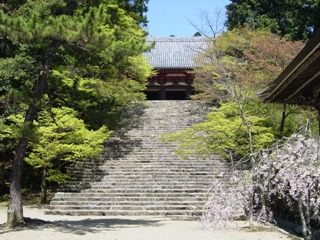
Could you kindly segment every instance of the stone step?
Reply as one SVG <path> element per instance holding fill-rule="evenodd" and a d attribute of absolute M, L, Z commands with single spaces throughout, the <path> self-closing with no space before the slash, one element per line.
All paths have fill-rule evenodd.
<path fill-rule="evenodd" d="M 196 167 L 199 166 L 211 166 L 220 167 L 218 166 L 224 167 L 228 165 L 224 162 L 220 162 L 216 160 L 200 160 L 196 161 L 188 160 L 182 160 L 177 159 L 171 155 L 169 156 L 158 155 L 157 158 L 142 158 L 138 156 L 128 156 L 128 159 L 122 158 L 120 161 L 119 159 L 104 161 L 106 162 L 101 162 L 100 165 L 111 166 L 117 166 L 122 165 L 122 167 L 128 166 L 132 167 L 133 166 L 138 168 L 139 167 L 153 167 L 151 166 L 157 167 L 161 166 L 168 167 L 168 166 L 177 167 L 183 166 L 191 168 L 194 166 Z M 87 165 L 89 166 L 97 164 L 95 163 L 91 163 L 87 162 L 89 163 L 84 163 L 81 165 Z"/>
<path fill-rule="evenodd" d="M 111 186 L 109 185 L 118 186 L 122 186 L 122 185 L 127 188 L 131 188 L 134 187 L 137 189 L 143 189 L 147 187 L 150 188 L 160 187 L 173 188 L 192 188 L 203 187 L 207 188 L 207 187 L 212 185 L 212 184 L 208 182 L 204 182 L 198 183 L 200 182 L 186 183 L 185 181 L 175 182 L 168 182 L 170 181 L 165 182 L 149 181 L 142 182 L 130 181 L 131 182 L 123 181 L 119 181 L 117 182 L 110 180 L 109 181 L 103 182 L 90 183 L 91 188 L 108 188 Z"/>
<path fill-rule="evenodd" d="M 136 189 L 155 188 L 160 188 L 160 187 L 168 189 L 173 189 L 194 188 L 208 188 L 206 187 L 213 185 L 205 182 L 199 183 L 189 184 L 185 182 L 181 181 L 177 183 L 174 182 L 173 181 L 171 185 L 170 182 L 155 182 L 157 181 L 145 183 L 143 181 L 137 182 L 132 181 L 128 183 L 127 181 L 118 181 L 116 182 L 112 180 L 109 180 L 109 181 L 97 183 L 90 183 L 91 188 L 108 188 L 113 187 L 111 188 L 118 187 L 132 189 L 132 188 Z"/>
<path fill-rule="evenodd" d="M 207 200 L 207 196 L 199 197 L 188 197 L 190 198 L 184 196 L 180 197 L 168 197 L 164 196 L 160 197 L 155 196 L 151 197 L 128 197 L 118 196 L 100 197 L 102 198 L 96 197 L 89 197 L 77 196 L 79 197 L 73 196 L 75 197 L 68 197 L 68 201 L 64 201 L 64 198 L 57 198 L 50 203 L 57 205 L 69 205 L 67 204 L 76 205 L 84 205 L 89 204 L 89 205 L 93 203 L 95 205 L 100 204 L 104 204 L 108 205 L 109 204 L 120 205 L 133 204 L 131 203 L 146 205 L 144 204 L 149 204 L 161 202 L 167 204 L 174 204 L 199 203 L 203 203 Z"/>
<path fill-rule="evenodd" d="M 137 189 L 119 188 L 115 187 L 115 188 L 104 189 L 100 188 L 95 189 L 93 188 L 83 190 L 83 192 L 94 193 L 133 193 L 137 194 L 142 193 L 201 193 L 207 188 L 186 188 L 182 189 L 168 188 L 151 188 Z"/>
<path fill-rule="evenodd" d="M 84 207 L 97 206 L 102 207 L 125 206 L 131 206 L 135 205 L 142 206 L 177 206 L 175 205 L 184 206 L 188 205 L 195 206 L 193 205 L 202 206 L 206 202 L 204 201 L 196 200 L 190 201 L 182 199 L 171 199 L 173 200 L 163 199 L 155 200 L 154 198 L 149 200 L 145 199 L 137 200 L 135 200 L 128 198 L 128 200 L 117 201 L 113 199 L 105 199 L 93 200 L 87 199 L 79 200 L 71 200 L 67 202 L 65 201 L 54 201 L 53 203 L 56 205 L 73 207 L 75 206 L 79 207 Z"/>
<path fill-rule="evenodd" d="M 109 169 L 106 167 L 101 169 L 85 170 L 74 171 L 75 174 L 79 173 L 80 174 L 84 174 L 87 172 L 91 174 L 92 173 L 102 174 L 111 175 L 109 174 L 117 175 L 121 174 L 126 175 L 130 174 L 135 175 L 148 174 L 145 176 L 152 175 L 160 175 L 164 173 L 168 176 L 175 175 L 180 175 L 184 176 L 189 175 L 203 175 L 212 176 L 212 178 L 217 175 L 223 173 L 223 168 L 219 168 L 213 169 L 209 167 L 202 169 L 187 169 L 181 168 L 174 170 L 176 169 L 171 169 L 159 168 L 159 171 L 152 170 L 139 168 L 135 169 L 129 168 L 128 170 L 127 168 L 119 169 L 122 166 Z"/>
<path fill-rule="evenodd" d="M 216 163 L 208 162 L 200 162 L 192 163 L 188 164 L 188 162 L 171 162 L 167 160 L 163 159 L 158 160 L 158 162 L 152 158 L 144 158 L 134 159 L 128 158 L 126 162 L 126 157 L 121 160 L 114 159 L 113 161 L 103 163 L 98 166 L 94 164 L 87 164 L 77 165 L 77 167 L 91 168 L 96 169 L 104 169 L 114 167 L 119 167 L 127 169 L 132 169 L 133 167 L 136 169 L 147 169 L 158 168 L 156 169 L 166 168 L 179 170 L 180 169 L 191 169 L 189 170 L 200 168 L 205 168 L 209 167 L 211 169 L 222 169 L 226 170 L 227 164 Z M 75 170 L 83 170 L 81 169 L 72 169 Z"/>
<path fill-rule="evenodd" d="M 168 170 L 178 172 L 197 172 L 210 171 L 213 173 L 218 173 L 222 171 L 222 169 L 224 173 L 226 166 L 222 166 L 202 165 L 195 166 L 181 165 L 173 165 L 173 166 L 168 164 L 164 165 L 150 165 L 150 167 L 147 163 L 143 166 L 140 164 L 139 166 L 129 165 L 117 164 L 119 165 L 110 164 L 110 166 L 105 165 L 97 167 L 96 171 L 102 171 L 106 172 L 108 171 L 117 169 L 118 172 L 135 172 L 139 171 L 144 172 L 146 171 L 151 172 L 159 172 Z M 85 170 L 83 169 L 82 169 L 83 172 Z M 79 170 L 80 173 L 82 171 L 80 170 Z"/>
<path fill-rule="evenodd" d="M 115 171 L 110 170 L 111 173 L 115 175 L 121 174 L 124 175 L 139 175 L 143 174 L 150 175 L 163 175 L 164 173 L 168 176 L 175 175 L 207 175 L 211 176 L 215 173 L 219 173 L 219 171 L 214 171 L 212 169 L 210 173 L 210 169 L 206 171 L 202 169 L 182 169 L 184 168 L 176 169 L 170 169 L 160 168 L 156 171 L 148 169 L 129 169 L 113 170 Z"/>
<path fill-rule="evenodd" d="M 217 162 L 191 162 L 190 163 L 186 161 L 184 162 L 174 162 L 168 161 L 164 159 L 161 159 L 157 161 L 153 159 L 148 158 L 146 159 L 132 159 L 131 157 L 131 159 L 127 161 L 123 160 L 119 161 L 120 160 L 109 161 L 104 163 L 99 166 L 99 169 L 101 169 L 113 167 L 120 167 L 130 169 L 133 167 L 137 169 L 154 169 L 169 168 L 177 170 L 182 169 L 189 169 L 191 170 L 199 168 L 204 168 L 209 167 L 213 169 L 217 169 L 221 168 L 225 169 L 226 165 L 226 164 L 221 163 Z M 82 164 L 83 167 L 89 167 L 96 166 L 96 164 Z M 76 165 L 79 166 L 81 165 Z"/>
<path fill-rule="evenodd" d="M 224 161 L 219 158 L 219 156 L 212 155 L 206 158 L 198 156 L 190 156 L 184 160 L 175 155 L 172 148 L 170 151 L 167 149 L 159 152 L 162 154 L 156 154 L 157 158 L 160 162 L 164 161 L 166 162 L 170 162 L 178 164 L 183 163 L 208 163 L 213 162 L 214 164 L 217 163 L 224 163 Z M 77 162 L 77 165 L 82 164 L 92 164 L 97 163 L 101 164 L 109 162 L 115 162 L 113 163 L 124 161 L 123 159 L 111 160 L 109 159 L 110 155 L 110 153 L 106 153 L 108 154 L 103 154 L 101 155 L 101 159 L 94 161 L 89 161 L 91 160 L 85 161 Z M 130 156 L 130 159 L 135 160 L 140 160 L 141 156 L 139 152 L 136 152 Z M 123 156 L 127 156 L 122 153 L 120 154 Z M 115 154 L 117 153 L 113 153 L 111 154 Z"/>
<path fill-rule="evenodd" d="M 104 211 L 108 210 L 119 211 L 127 210 L 128 211 L 132 210 L 139 211 L 146 211 L 144 210 L 151 211 L 165 211 L 186 210 L 194 210 L 192 211 L 199 210 L 193 205 L 109 205 L 111 206 L 105 205 L 59 205 L 59 209 L 62 210 L 77 210 Z"/>
<path fill-rule="evenodd" d="M 144 184 L 142 182 L 138 182 L 137 184 L 133 181 L 129 183 L 125 181 L 120 181 L 116 182 L 112 180 L 108 182 L 102 183 L 98 185 L 99 184 L 92 183 L 88 183 L 88 189 L 105 189 L 116 188 L 139 189 L 143 189 L 147 188 L 156 189 L 160 188 L 167 189 L 173 189 L 178 188 L 182 189 L 191 188 L 191 189 L 196 188 L 207 189 L 213 185 L 205 182 L 192 184 L 187 185 L 186 183 L 181 181 L 180 185 L 176 183 L 169 185 L 171 183 L 166 183 L 156 182 Z M 73 185 L 69 184 L 70 187 L 77 187 L 76 181 Z"/>
<path fill-rule="evenodd" d="M 173 187 L 159 186 L 146 186 L 145 189 L 137 187 L 138 188 L 128 188 L 117 185 L 111 185 L 107 187 L 97 187 L 91 188 L 89 187 L 83 190 L 83 192 L 91 193 L 95 192 L 102 193 L 110 193 L 108 194 L 117 193 L 137 193 L 135 194 L 144 193 L 156 193 L 161 194 L 162 192 L 175 193 L 196 193 L 200 192 L 201 193 L 205 193 L 211 189 L 213 185 L 204 185 L 200 187 L 198 185 L 195 187 L 188 187 L 188 186 L 172 188 Z M 227 189 L 230 185 L 226 183 L 223 189 Z M 114 189 L 114 191 L 110 191 L 110 189 Z"/>
<path fill-rule="evenodd" d="M 205 197 L 207 196 L 207 192 L 198 193 L 194 192 L 184 193 L 176 193 L 156 192 L 158 193 L 152 192 L 154 193 L 146 192 L 143 193 L 139 192 L 121 193 L 115 192 L 115 193 L 93 192 L 93 193 L 82 191 L 84 192 L 78 193 L 64 192 L 60 192 L 56 193 L 54 201 L 56 199 L 65 199 L 77 197 L 86 198 L 101 198 L 116 197 L 120 197 L 124 198 L 129 197 L 137 198 L 141 197 L 152 198 L 150 197 L 165 198 L 169 197 L 180 198 L 184 197 L 188 198 L 195 197 L 193 198 L 202 197 L 200 198 Z"/>
<path fill-rule="evenodd" d="M 194 166 L 213 166 L 220 167 L 218 166 L 224 167 L 228 165 L 224 162 L 220 162 L 214 159 L 212 160 L 200 160 L 196 161 L 190 160 L 180 160 L 175 158 L 171 155 L 172 156 L 166 156 L 160 155 L 156 158 L 142 158 L 138 156 L 132 156 L 128 157 L 128 159 L 123 158 L 121 159 L 108 159 L 107 161 L 95 162 L 83 162 L 77 163 L 77 166 L 88 166 L 88 167 L 100 165 L 98 166 L 117 166 L 122 165 L 122 167 L 129 166 L 139 167 L 140 166 L 169 166 L 167 165 L 174 166 L 188 166 L 191 168 Z"/>
<path fill-rule="evenodd" d="M 179 182 L 184 181 L 182 182 L 196 181 L 200 182 L 207 181 L 211 183 L 215 178 L 219 178 L 222 179 L 226 177 L 221 177 L 217 176 L 213 177 L 209 175 L 169 175 L 166 177 L 160 174 L 158 175 L 154 175 L 150 174 L 145 176 L 137 175 L 123 175 L 119 176 L 119 175 L 110 174 L 106 177 L 102 175 L 99 179 L 98 176 L 94 176 L 97 178 L 95 179 L 90 176 L 84 176 L 80 179 L 87 180 L 98 180 L 104 182 L 111 182 L 113 179 L 116 182 L 132 181 L 136 181 L 139 183 L 147 181 L 152 181 L 161 183 L 162 182 Z M 79 179 L 75 177 L 75 181 L 74 180 L 69 183 L 71 184 L 75 184 L 73 183 Z M 79 178 L 81 177 L 79 174 Z"/>
<path fill-rule="evenodd" d="M 179 182 L 177 183 L 183 182 L 185 183 L 191 181 L 198 181 L 200 186 L 201 182 L 209 181 L 210 183 L 213 182 L 213 178 L 211 178 L 206 175 L 195 175 L 181 176 L 177 175 L 169 177 L 165 179 L 161 175 L 155 176 L 150 175 L 148 176 L 143 176 L 143 177 L 138 175 L 134 176 L 132 175 L 120 176 L 113 175 L 109 176 L 109 178 L 100 180 L 102 179 L 101 178 L 106 178 L 102 175 L 100 179 L 96 177 L 98 179 L 94 179 L 90 177 L 86 177 L 80 178 L 82 177 L 72 179 L 72 181 L 67 185 L 74 185 L 80 180 L 78 179 L 82 179 L 82 185 L 86 180 L 95 181 L 99 181 L 97 180 L 107 183 L 124 183 L 127 181 L 129 182 L 136 181 L 137 184 L 142 184 L 147 181 L 151 181 L 155 182 L 159 185 L 163 182 Z M 222 179 L 226 179 L 224 178 L 219 178 Z"/>
<path fill-rule="evenodd" d="M 133 210 L 117 210 L 119 211 L 111 210 L 99 210 L 83 209 L 79 210 L 69 209 L 51 209 L 44 212 L 47 214 L 74 215 L 73 216 L 87 215 L 94 216 L 146 216 L 150 215 L 169 216 L 180 216 L 185 219 L 185 218 L 190 217 L 197 217 L 197 218 L 205 211 L 203 210 L 156 210 L 158 211 L 152 210 L 145 210 L 141 211 Z"/>

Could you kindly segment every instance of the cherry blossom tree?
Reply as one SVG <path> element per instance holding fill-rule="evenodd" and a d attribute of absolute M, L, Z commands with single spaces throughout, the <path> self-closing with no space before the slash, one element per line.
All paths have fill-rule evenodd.
<path fill-rule="evenodd" d="M 288 214 L 294 214 L 298 216 L 302 229 L 302 233 L 305 239 L 312 239 L 311 225 L 310 224 L 312 220 L 319 222 L 320 218 L 319 212 L 320 206 L 320 200 L 319 196 L 320 188 L 319 181 L 320 177 L 319 158 L 319 139 L 299 134 L 278 142 L 272 148 L 261 151 L 255 157 L 255 164 L 244 174 L 234 174 L 230 180 L 231 184 L 227 187 L 223 188 L 221 183 L 219 184 L 215 183 L 213 193 L 206 204 L 207 212 L 203 217 L 202 222 L 207 226 L 220 226 L 237 218 L 243 215 L 249 217 L 251 212 L 257 221 L 274 221 L 273 216 L 277 214 L 275 210 L 277 203 L 281 202 L 283 208 L 288 209 Z M 236 168 L 245 164 L 244 160 L 239 162 Z"/>

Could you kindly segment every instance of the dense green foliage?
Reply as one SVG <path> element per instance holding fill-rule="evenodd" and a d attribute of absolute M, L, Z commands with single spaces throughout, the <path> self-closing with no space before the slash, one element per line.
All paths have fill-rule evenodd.
<path fill-rule="evenodd" d="M 82 119 L 77 118 L 77 113 L 75 110 L 65 107 L 53 108 L 50 113 L 43 111 L 40 112 L 36 123 L 36 141 L 33 142 L 31 146 L 32 150 L 25 160 L 29 164 L 34 167 L 41 170 L 41 197 L 41 203 L 47 203 L 47 182 L 55 182 L 59 184 L 65 183 L 70 177 L 64 172 L 66 164 L 78 160 L 83 161 L 89 158 L 97 158 L 103 149 L 103 143 L 111 132 L 107 131 L 105 126 L 103 126 L 97 130 L 89 130 Z"/>
<path fill-rule="evenodd" d="M 169 141 L 174 141 L 179 143 L 176 149 L 177 154 L 185 158 L 192 154 L 205 155 L 218 154 L 232 161 L 238 160 L 242 157 L 250 153 L 250 147 L 247 129 L 242 121 L 240 111 L 236 102 L 226 102 L 217 107 L 213 107 L 211 111 L 206 117 L 205 121 L 195 124 L 190 128 L 164 136 L 164 140 Z M 289 136 L 303 126 L 309 121 L 313 122 L 312 126 L 314 135 L 317 133 L 316 114 L 311 111 L 298 109 L 294 107 L 290 108 L 295 112 L 291 114 L 286 118 L 284 131 L 280 131 L 279 127 L 282 117 L 282 106 L 272 105 L 266 105 L 257 99 L 250 102 L 243 107 L 246 114 L 246 119 L 250 124 L 250 130 L 252 138 L 252 151 L 255 152 L 267 147 L 277 139 L 283 136 Z"/>
<path fill-rule="evenodd" d="M 241 156 L 248 154 L 250 151 L 249 147 L 246 127 L 243 124 L 239 112 L 239 108 L 235 102 L 223 103 L 220 107 L 214 107 L 212 111 L 208 114 L 206 119 L 204 122 L 193 125 L 193 127 L 168 136 L 166 140 L 172 140 L 181 142 L 177 150 L 178 154 L 185 157 L 190 153 L 195 153 L 209 155 L 214 153 L 220 154 L 228 159 L 232 156 Z M 260 149 L 267 146 L 274 141 L 274 133 L 270 125 L 267 123 L 268 119 L 259 111 L 263 109 L 261 103 L 252 102 L 246 106 L 247 120 L 251 122 L 251 128 L 254 144 L 254 150 Z"/>
<path fill-rule="evenodd" d="M 29 153 L 25 160 L 30 165 L 39 170 L 39 177 L 41 177 L 41 188 L 43 198 L 41 200 L 44 204 L 47 200 L 46 196 L 47 188 L 47 182 L 54 182 L 60 184 L 65 183 L 69 178 L 64 169 L 68 164 L 77 160 L 85 160 L 89 158 L 97 158 L 102 150 L 103 143 L 110 133 L 104 125 L 97 130 L 90 130 L 83 120 L 78 118 L 78 113 L 73 109 L 66 107 L 59 108 L 51 108 L 50 111 L 45 109 L 40 112 L 34 126 L 34 131 L 29 131 L 31 141 Z M 22 114 L 8 116 L 7 120 L 10 120 L 10 124 L 6 125 L 6 128 L 2 130 L 0 134 L 1 138 L 13 141 L 24 135 L 21 131 L 23 122 L 23 118 Z M 38 174 L 35 176 L 27 176 L 34 181 Z M 40 186 L 36 186 L 38 190 Z"/>
<path fill-rule="evenodd" d="M 227 7 L 227 19 L 226 24 L 229 30 L 245 26 L 246 25 L 251 29 L 255 30 L 260 29 L 267 29 L 274 33 L 284 37 L 289 40 L 306 40 L 311 37 L 314 27 L 318 27 L 319 19 L 318 0 L 271 0 L 232 0 L 230 4 Z"/>
<path fill-rule="evenodd" d="M 46 162 L 76 159 L 89 157 L 87 153 L 96 156 L 90 149 L 90 144 L 80 143 L 83 133 L 92 139 L 85 140 L 94 143 L 96 136 L 97 150 L 101 148 L 101 133 L 105 131 L 105 139 L 108 135 L 107 131 L 98 130 L 105 126 L 110 129 L 118 127 L 121 109 L 136 100 L 144 99 L 145 82 L 151 70 L 141 53 L 147 50 L 145 42 L 146 34 L 139 25 L 147 23 L 144 15 L 147 1 L 112 0 L 96 1 L 29 0 L 27 1 L 10 1 L 6 3 L 0 4 L 0 68 L 0 143 L 1 165 L 13 165 L 13 173 L 10 191 L 12 196 L 11 200 L 18 199 L 14 204 L 10 204 L 8 208 L 19 205 L 20 182 L 23 158 L 28 155 L 28 162 L 38 167 Z M 68 119 L 84 131 L 92 131 L 99 136 L 82 132 L 74 135 L 73 143 L 68 140 L 67 135 L 50 137 L 51 130 L 56 134 L 57 129 L 47 123 L 51 117 L 54 124 L 56 119 L 63 111 Z M 55 146 L 65 146 L 66 141 L 75 145 L 71 155 L 53 155 L 50 144 L 43 144 L 47 141 L 51 142 L 58 141 Z M 23 221 L 21 214 L 10 219 L 11 225 L 15 222 Z M 16 128 L 17 135 L 10 135 L 7 130 Z M 84 144 L 80 148 L 85 152 L 77 151 L 77 144 Z M 40 152 L 47 152 L 47 156 L 39 157 Z M 18 212 L 12 207 L 10 212 Z M 22 120 L 18 125 L 17 119 Z M 69 154 L 71 149 L 66 149 Z"/>

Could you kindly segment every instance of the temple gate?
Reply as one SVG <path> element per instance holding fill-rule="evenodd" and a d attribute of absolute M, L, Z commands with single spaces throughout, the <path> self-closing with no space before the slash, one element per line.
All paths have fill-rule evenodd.
<path fill-rule="evenodd" d="M 202 37 L 152 37 L 148 39 L 148 43 L 154 43 L 155 45 L 153 49 L 145 54 L 150 64 L 156 72 L 156 74 L 150 77 L 147 84 L 147 89 L 145 92 L 148 100 L 187 100 L 194 91 L 192 86 L 193 78 L 192 70 L 196 68 L 197 66 L 195 59 L 198 54 L 206 48 L 206 38 Z"/>

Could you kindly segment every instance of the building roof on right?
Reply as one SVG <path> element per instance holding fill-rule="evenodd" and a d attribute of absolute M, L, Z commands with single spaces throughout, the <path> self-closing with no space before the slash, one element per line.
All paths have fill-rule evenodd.
<path fill-rule="evenodd" d="M 320 28 L 313 36 L 306 45 L 281 74 L 273 81 L 269 84 L 267 89 L 257 95 L 266 102 L 274 103 L 289 104 L 308 106 L 313 106 L 320 110 Z"/>

